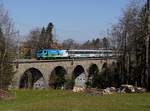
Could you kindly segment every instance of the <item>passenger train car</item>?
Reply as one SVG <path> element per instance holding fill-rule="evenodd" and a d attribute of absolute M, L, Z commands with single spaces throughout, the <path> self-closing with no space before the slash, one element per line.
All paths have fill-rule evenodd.
<path fill-rule="evenodd" d="M 105 50 L 107 49 L 103 50 L 105 49 L 95 50 L 60 50 L 48 49 L 44 49 L 39 51 L 36 53 L 36 58 L 39 59 L 56 59 L 60 58 L 58 59 L 69 58 L 92 58 L 107 57 L 111 57 L 115 55 L 115 52 L 113 50 L 109 49 Z"/>
<path fill-rule="evenodd" d="M 108 57 L 113 56 L 113 54 L 112 50 L 107 50 L 101 49 L 99 50 L 68 50 L 68 55 L 72 58 L 83 58 L 81 57 L 85 58 L 83 57 L 90 58 L 94 58 L 103 57 L 110 56 Z"/>

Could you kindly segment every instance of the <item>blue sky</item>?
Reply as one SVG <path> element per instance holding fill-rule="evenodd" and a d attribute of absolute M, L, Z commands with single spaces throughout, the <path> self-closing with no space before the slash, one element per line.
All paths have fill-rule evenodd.
<path fill-rule="evenodd" d="M 21 35 L 25 35 L 29 33 L 30 30 L 35 28 L 38 27 L 46 26 L 49 22 L 53 23 L 55 28 L 54 31 L 54 35 L 55 33 L 57 39 L 61 41 L 62 40 L 69 38 L 73 38 L 77 41 L 82 42 L 92 38 L 101 37 L 105 35 L 105 33 L 106 29 L 110 27 L 112 23 L 113 24 L 117 22 L 122 13 L 122 10 L 126 7 L 130 0 L 0 0 L 4 5 L 4 7 L 8 10 L 11 17 L 15 23 L 16 28 L 19 30 Z"/>

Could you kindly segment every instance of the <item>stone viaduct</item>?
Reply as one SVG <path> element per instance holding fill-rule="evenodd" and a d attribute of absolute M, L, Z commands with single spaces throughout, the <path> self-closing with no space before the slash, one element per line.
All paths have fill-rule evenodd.
<path fill-rule="evenodd" d="M 35 76 L 35 80 L 36 82 L 39 78 L 43 77 L 45 83 L 48 88 L 49 85 L 49 81 L 51 77 L 52 71 L 54 71 L 56 69 L 64 69 L 66 72 L 65 78 L 71 79 L 73 75 L 73 74 L 80 73 L 84 72 L 87 76 L 88 75 L 88 71 L 90 66 L 93 65 L 97 66 L 98 69 L 101 70 L 103 65 L 107 60 L 107 64 L 112 64 L 110 63 L 117 61 L 114 59 L 106 59 L 108 60 L 100 59 L 82 59 L 84 60 L 80 59 L 82 60 L 52 60 L 34 61 L 19 62 L 15 62 L 14 66 L 15 68 L 15 72 L 16 72 L 13 80 L 13 84 L 12 85 L 17 88 L 20 88 L 24 86 L 21 86 L 21 80 L 23 83 L 24 79 L 22 78 L 26 76 L 24 75 L 28 72 L 32 73 L 32 76 Z M 17 68 L 16 66 L 17 63 Z"/>

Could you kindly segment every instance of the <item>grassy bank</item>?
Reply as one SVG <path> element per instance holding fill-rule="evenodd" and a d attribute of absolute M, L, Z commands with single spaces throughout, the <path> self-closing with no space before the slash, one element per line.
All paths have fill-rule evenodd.
<path fill-rule="evenodd" d="M 0 111 L 150 111 L 150 93 L 140 94 L 115 94 L 111 95 L 95 96 L 86 96 L 88 95 L 74 93 L 70 91 L 52 90 L 17 90 L 16 93 L 16 99 L 8 100 L 0 100 Z"/>

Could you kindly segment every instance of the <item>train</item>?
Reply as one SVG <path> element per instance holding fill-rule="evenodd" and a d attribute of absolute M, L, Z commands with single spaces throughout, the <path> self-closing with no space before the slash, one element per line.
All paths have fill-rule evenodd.
<path fill-rule="evenodd" d="M 112 57 L 116 54 L 115 53 L 112 49 L 107 49 L 91 50 L 64 50 L 48 49 L 43 49 L 36 52 L 36 59 L 40 60 L 43 59 L 60 59 L 69 58 L 67 59 L 74 58 L 93 58 L 108 57 Z"/>

